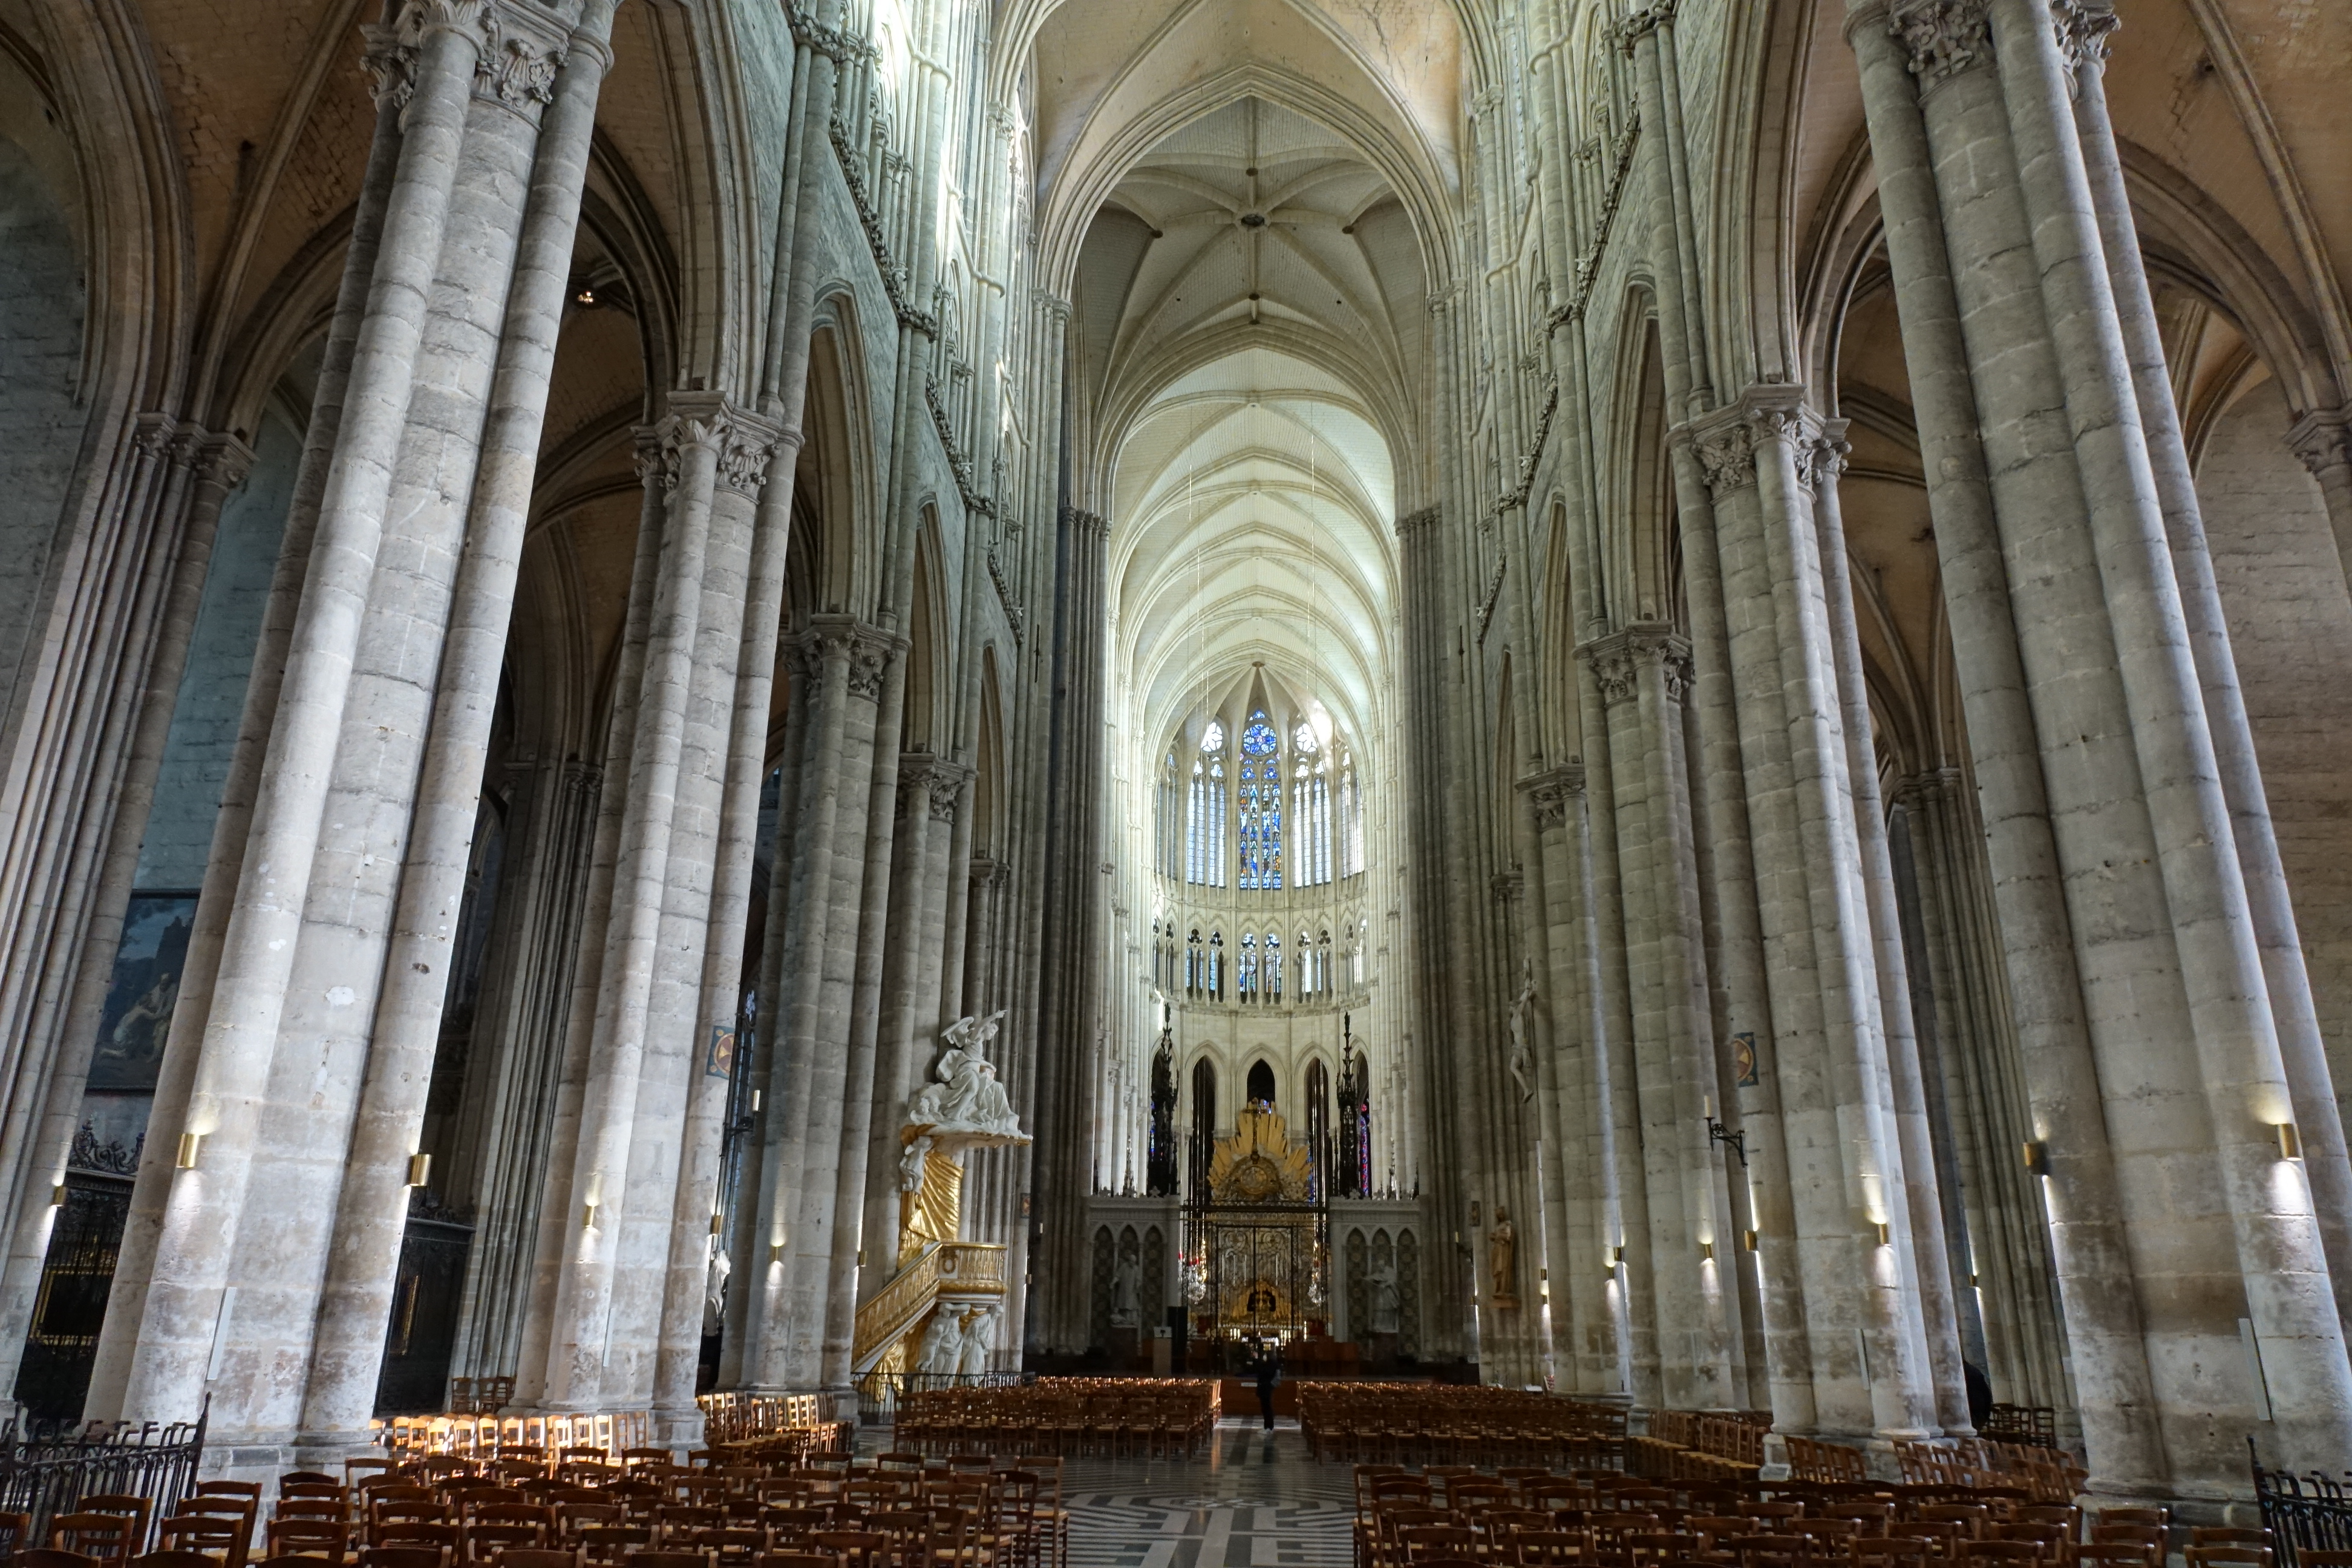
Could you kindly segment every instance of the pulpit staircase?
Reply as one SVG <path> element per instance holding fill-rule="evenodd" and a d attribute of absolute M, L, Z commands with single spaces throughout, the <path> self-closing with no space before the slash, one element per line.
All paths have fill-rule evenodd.
<path fill-rule="evenodd" d="M 926 1241 L 909 1254 L 887 1283 L 856 1310 L 853 1343 L 853 1374 L 861 1377 L 880 1368 L 891 1351 L 919 1331 L 942 1301 L 959 1310 L 998 1303 L 1005 1293 L 1005 1248 L 1001 1245 L 958 1241 Z"/>

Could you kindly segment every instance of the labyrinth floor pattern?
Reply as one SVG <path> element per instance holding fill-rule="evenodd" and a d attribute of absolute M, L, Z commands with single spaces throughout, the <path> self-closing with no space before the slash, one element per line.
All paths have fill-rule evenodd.
<path fill-rule="evenodd" d="M 1192 1460 L 1087 1460 L 1073 1462 L 1065 1475 L 1066 1505 L 1071 1509 L 1071 1568 L 1347 1568 L 1351 1555 L 1352 1491 L 1349 1468 L 1311 1462 L 1294 1423 L 1268 1435 L 1255 1421 L 1227 1420 L 1219 1426 L 1207 1458 Z"/>

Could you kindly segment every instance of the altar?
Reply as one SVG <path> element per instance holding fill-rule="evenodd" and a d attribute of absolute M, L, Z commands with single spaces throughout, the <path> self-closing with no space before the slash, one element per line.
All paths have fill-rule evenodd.
<path fill-rule="evenodd" d="M 1315 1163 L 1309 1150 L 1292 1142 L 1285 1120 L 1268 1106 L 1254 1106 L 1240 1111 L 1234 1134 L 1216 1142 L 1208 1169 L 1207 1192 L 1184 1205 L 1184 1292 L 1194 1338 L 1222 1346 L 1263 1340 L 1286 1342 L 1328 1332 L 1330 1318 L 1328 1201 L 1315 1182 Z"/>

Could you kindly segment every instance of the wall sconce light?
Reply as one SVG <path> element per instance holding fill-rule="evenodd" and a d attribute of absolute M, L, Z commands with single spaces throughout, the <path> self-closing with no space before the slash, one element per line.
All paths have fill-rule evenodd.
<path fill-rule="evenodd" d="M 750 1108 L 753 1113 L 757 1113 L 761 1110 L 762 1102 L 762 1090 L 755 1088 L 751 1090 Z"/>
<path fill-rule="evenodd" d="M 709 1234 L 715 1237 L 722 1235 L 724 1228 L 724 1215 L 720 1213 L 714 1212 L 710 1217 L 709 1226 Z"/>
<path fill-rule="evenodd" d="M 1759 1236 L 1756 1229 L 1750 1228 L 1742 1232 L 1742 1244 L 1744 1250 L 1753 1253 L 1759 1250 Z"/>
<path fill-rule="evenodd" d="M 2049 1173 L 2046 1143 L 2041 1141 L 2028 1141 L 2022 1146 L 2023 1163 L 2029 1173 L 2037 1176 L 2047 1176 Z"/>
<path fill-rule="evenodd" d="M 2290 1161 L 2301 1159 L 2303 1155 L 2297 1125 L 2292 1121 L 2280 1121 L 2273 1125 L 2279 1148 L 2281 1159 Z"/>
<path fill-rule="evenodd" d="M 203 1142 L 203 1135 L 195 1132 L 183 1132 L 178 1139 L 175 1160 L 175 1168 L 183 1170 L 194 1170 L 197 1166 Z"/>
<path fill-rule="evenodd" d="M 50 1207 L 61 1207 L 65 1205 L 68 1196 L 67 1184 L 61 1182 L 53 1185 L 50 1200 Z"/>
<path fill-rule="evenodd" d="M 590 1175 L 583 1201 L 583 1229 L 595 1229 L 597 1212 L 601 1205 L 602 1189 L 602 1172 L 593 1172 Z"/>
<path fill-rule="evenodd" d="M 1969 1285 L 1971 1289 L 1979 1288 L 1979 1279 L 1977 1273 L 1971 1272 L 1969 1278 Z"/>
<path fill-rule="evenodd" d="M 1701 1241 L 1699 1247 L 1702 1260 L 1710 1262 L 1714 1260 L 1715 1254 L 1713 1243 L 1709 1241 Z"/>
<path fill-rule="evenodd" d="M 769 1262 L 772 1265 L 781 1265 L 784 1258 L 784 1243 L 781 1241 L 772 1242 L 769 1250 Z"/>
<path fill-rule="evenodd" d="M 1891 1244 L 1891 1233 L 1889 1224 L 1882 1221 L 1874 1224 L 1877 1246 L 1884 1247 Z"/>
<path fill-rule="evenodd" d="M 430 1153 L 419 1152 L 411 1155 L 407 1163 L 406 1185 L 411 1188 L 421 1188 L 428 1186 L 433 1158 Z"/>

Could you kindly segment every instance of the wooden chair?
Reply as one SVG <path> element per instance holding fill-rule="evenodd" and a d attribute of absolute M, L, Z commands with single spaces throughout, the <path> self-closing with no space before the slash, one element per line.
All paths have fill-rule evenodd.
<path fill-rule="evenodd" d="M 349 1551 L 349 1530 L 341 1521 L 281 1516 L 269 1521 L 266 1528 L 266 1547 L 270 1557 L 323 1558 L 341 1565 Z"/>
<path fill-rule="evenodd" d="M 105 1563 L 126 1563 L 134 1551 L 131 1517 L 119 1512 L 78 1511 L 53 1517 L 47 1544 L 49 1549 L 69 1551 Z"/>
<path fill-rule="evenodd" d="M 582 1528 L 576 1534 L 575 1544 L 583 1563 L 615 1565 L 623 1563 L 630 1552 L 649 1548 L 652 1537 L 651 1526 L 640 1524 L 593 1525 Z"/>
<path fill-rule="evenodd" d="M 1854 1536 L 1846 1542 L 1849 1561 L 1853 1568 L 1928 1568 L 1939 1554 L 1930 1542 L 1915 1538 L 1886 1536 Z"/>
<path fill-rule="evenodd" d="M 462 1558 L 466 1563 L 488 1564 L 508 1551 L 539 1551 L 550 1549 L 548 1529 L 543 1521 L 482 1521 L 462 1527 Z"/>
<path fill-rule="evenodd" d="M 15 1557 L 16 1568 L 99 1568 L 105 1560 L 85 1552 L 53 1547 L 37 1547 L 21 1550 Z"/>
<path fill-rule="evenodd" d="M 2241 1565 L 2244 1568 L 2272 1568 L 2274 1554 L 2265 1547 L 2231 1544 L 2191 1545 L 2183 1548 L 2183 1558 L 2189 1568 L 2220 1568 L 2223 1565 Z"/>
<path fill-rule="evenodd" d="M 321 1560 L 314 1556 L 293 1555 L 278 1555 L 255 1560 L 247 1568 L 318 1568 Z"/>
<path fill-rule="evenodd" d="M 436 1547 L 383 1546 L 366 1546 L 359 1552 L 355 1568 L 444 1568 L 444 1555 Z"/>
<path fill-rule="evenodd" d="M 494 1562 L 494 1568 L 578 1568 L 578 1559 L 574 1553 L 567 1551 L 539 1549 L 509 1549 L 501 1552 Z"/>
<path fill-rule="evenodd" d="M 131 1540 L 135 1552 L 148 1540 L 153 1508 L 153 1500 L 144 1496 L 130 1494 L 96 1494 L 82 1498 L 76 1506 L 76 1511 L 121 1514 L 133 1520 Z"/>
<path fill-rule="evenodd" d="M 218 1568 L 217 1560 L 202 1552 L 178 1550 L 160 1550 L 134 1557 L 131 1560 L 132 1568 Z M 315 1559 L 303 1561 L 301 1568 L 315 1568 Z"/>
<path fill-rule="evenodd" d="M 2136 1563 L 2142 1568 L 2161 1568 L 2163 1554 L 2160 1548 L 2144 1542 L 2113 1541 L 2075 1544 L 2072 1549 L 2076 1568 L 2132 1568 Z M 2309 1553 L 2298 1553 L 2298 1563 L 2308 1568 Z M 2352 1553 L 2346 1553 L 2347 1561 L 2342 1568 L 2352 1568 Z"/>
<path fill-rule="evenodd" d="M 839 1568 L 839 1560 L 830 1553 L 797 1551 L 767 1552 L 754 1562 L 753 1568 Z"/>
<path fill-rule="evenodd" d="M 2189 1544 L 2192 1546 L 2239 1545 L 2267 1549 L 2272 1545 L 2270 1531 L 2261 1528 L 2200 1526 L 2190 1529 Z"/>

